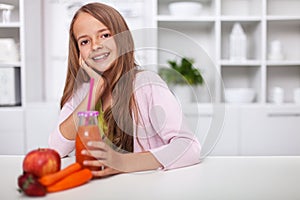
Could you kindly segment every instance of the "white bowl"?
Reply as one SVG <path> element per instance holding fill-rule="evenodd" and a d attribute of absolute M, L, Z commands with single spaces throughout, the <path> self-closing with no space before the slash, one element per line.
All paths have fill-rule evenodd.
<path fill-rule="evenodd" d="M 249 103 L 254 101 L 256 94 L 254 90 L 255 89 L 247 88 L 227 88 L 229 89 L 225 89 L 225 101 L 229 103 Z"/>
<path fill-rule="evenodd" d="M 169 7 L 169 11 L 171 15 L 182 16 L 195 16 L 200 14 L 203 6 L 202 5 L 200 2 L 172 2 L 174 3 L 170 3 L 168 7 Z"/>

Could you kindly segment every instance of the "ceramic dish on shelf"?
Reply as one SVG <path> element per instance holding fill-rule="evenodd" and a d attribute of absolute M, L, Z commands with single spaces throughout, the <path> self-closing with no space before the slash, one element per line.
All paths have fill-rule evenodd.
<path fill-rule="evenodd" d="M 250 103 L 254 101 L 255 97 L 256 94 L 254 89 L 248 88 L 229 88 L 225 89 L 225 102 L 232 103 Z"/>
<path fill-rule="evenodd" d="M 202 5 L 200 2 L 194 2 L 190 1 L 190 2 L 183 1 L 181 2 L 173 2 L 169 4 L 168 8 L 171 15 L 180 16 L 196 16 L 200 14 L 203 6 Z"/>

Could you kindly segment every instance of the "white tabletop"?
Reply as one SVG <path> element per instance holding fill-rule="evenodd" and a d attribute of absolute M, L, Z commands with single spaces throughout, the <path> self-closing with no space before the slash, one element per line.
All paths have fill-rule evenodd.
<path fill-rule="evenodd" d="M 203 162 L 197 165 L 189 167 L 167 171 L 152 171 L 136 173 L 122 174 L 102 179 L 94 180 L 82 186 L 64 191 L 55 193 L 50 193 L 41 199 L 65 200 L 83 200 L 97 199 L 101 200 L 116 199 L 132 200 L 136 199 L 141 200 L 147 199 L 152 200 L 156 199 L 160 200 L 164 199 L 173 200 L 177 199 L 196 200 L 205 199 L 232 200 L 244 200 L 248 199 L 255 200 L 262 199 L 264 200 L 269 199 L 292 200 L 300 199 L 300 157 L 207 157 Z M 22 172 L 22 156 L 0 156 L 1 175 L 0 188 L 0 200 L 31 199 L 39 199 L 41 198 L 32 198 L 22 195 L 17 192 L 17 178 Z M 62 163 L 62 167 L 74 162 L 74 158 L 65 158 Z"/>

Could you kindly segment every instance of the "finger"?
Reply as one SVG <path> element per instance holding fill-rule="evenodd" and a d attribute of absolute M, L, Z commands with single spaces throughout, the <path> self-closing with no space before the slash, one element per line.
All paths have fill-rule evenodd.
<path fill-rule="evenodd" d="M 91 147 L 103 150 L 103 151 L 107 152 L 109 149 L 108 145 L 104 142 L 102 141 L 90 141 L 86 144 L 90 147 Z"/>
<path fill-rule="evenodd" d="M 88 67 L 86 63 L 82 57 L 80 53 L 79 59 L 79 63 L 82 68 L 86 70 Z"/>
<path fill-rule="evenodd" d="M 80 153 L 82 153 L 82 155 L 93 157 L 101 160 L 106 160 L 107 158 L 107 152 L 106 152 L 99 150 L 84 150 Z"/>
<path fill-rule="evenodd" d="M 82 58 L 81 53 L 79 56 L 79 64 L 81 67 L 83 59 Z"/>
<path fill-rule="evenodd" d="M 104 166 L 104 163 L 99 160 L 84 160 L 83 163 L 85 166 L 89 166 L 100 167 Z"/>
<path fill-rule="evenodd" d="M 87 64 L 84 60 L 82 60 L 81 65 L 82 68 L 87 72 L 92 72 L 93 71 Z"/>
<path fill-rule="evenodd" d="M 101 170 L 104 170 L 105 168 L 105 164 L 99 160 L 84 160 L 83 163 L 84 166 L 93 167 L 97 167 Z"/>
<path fill-rule="evenodd" d="M 87 156 L 101 160 L 106 160 L 107 158 L 107 152 L 99 150 L 82 150 L 81 153 L 82 155 Z"/>
<path fill-rule="evenodd" d="M 121 173 L 121 172 L 112 168 L 108 167 L 107 166 L 104 170 L 98 171 L 92 171 L 93 176 L 98 177 L 104 177 L 112 175 Z"/>
<path fill-rule="evenodd" d="M 79 59 L 79 63 L 82 68 L 88 73 L 92 71 L 85 61 L 82 57 L 80 53 Z"/>

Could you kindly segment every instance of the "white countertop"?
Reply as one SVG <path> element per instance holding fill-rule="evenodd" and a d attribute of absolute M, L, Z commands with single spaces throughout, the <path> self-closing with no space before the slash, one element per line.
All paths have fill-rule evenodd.
<path fill-rule="evenodd" d="M 156 199 L 160 200 L 165 199 L 172 200 L 179 199 L 194 200 L 207 199 L 211 200 L 215 199 L 222 200 L 244 200 L 248 199 L 255 200 L 261 199 L 265 200 L 269 199 L 292 200 L 300 199 L 300 157 L 208 157 L 201 163 L 197 165 L 189 167 L 167 171 L 151 171 L 116 175 L 108 178 L 93 180 L 87 184 L 79 187 L 60 192 L 47 194 L 44 198 L 32 198 L 22 195 L 17 192 L 17 178 L 22 172 L 23 156 L 0 156 L 1 176 L 0 186 L 1 190 L 0 195 L 0 200 L 30 199 L 77 200 L 95 200 L 93 199 L 106 200 L 111 199 L 142 200 L 147 199 L 152 200 Z M 62 167 L 74 162 L 74 158 L 66 158 L 62 160 Z"/>

